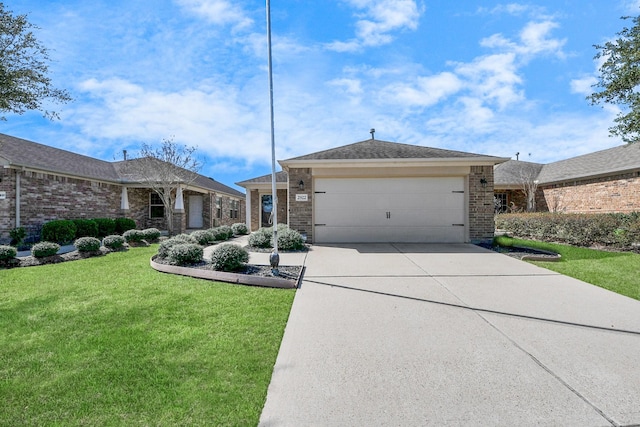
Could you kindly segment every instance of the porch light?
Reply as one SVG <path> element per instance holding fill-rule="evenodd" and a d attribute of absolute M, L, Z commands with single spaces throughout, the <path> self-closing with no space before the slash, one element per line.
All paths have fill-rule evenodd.
<path fill-rule="evenodd" d="M 298 188 L 301 190 L 304 190 L 304 181 L 302 180 L 300 180 L 298 184 Z"/>
<path fill-rule="evenodd" d="M 480 181 L 481 184 L 483 188 L 486 188 L 488 182 L 487 181 L 485 178 L 486 177 L 482 177 Z"/>

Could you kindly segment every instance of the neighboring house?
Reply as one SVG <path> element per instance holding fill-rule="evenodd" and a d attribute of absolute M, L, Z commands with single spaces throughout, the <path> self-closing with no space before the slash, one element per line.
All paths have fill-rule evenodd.
<path fill-rule="evenodd" d="M 163 230 L 167 228 L 164 216 L 164 206 L 156 193 L 146 186 L 126 177 L 126 162 L 135 162 L 135 159 L 117 162 L 108 162 L 6 135 L 0 133 L 0 241 L 8 240 L 8 231 L 17 227 L 25 227 L 30 235 L 37 234 L 44 223 L 56 219 L 68 219 L 110 217 L 126 217 L 134 219 L 139 229 L 153 227 Z M 183 232 L 187 229 L 204 229 L 219 225 L 243 222 L 245 217 L 244 194 L 205 176 L 199 175 L 194 181 L 183 189 L 182 205 L 176 206 L 175 233 Z"/>
<path fill-rule="evenodd" d="M 536 211 L 576 213 L 592 213 L 629 212 L 640 211 L 640 144 L 628 144 L 544 165 L 512 160 L 495 166 L 495 194 L 502 211 L 526 211 L 526 199 L 522 190 L 523 177 L 532 178 L 536 181 Z"/>
<path fill-rule="evenodd" d="M 277 176 L 278 206 L 278 222 L 285 223 L 307 237 L 307 241 L 316 243 L 353 242 L 467 242 L 492 238 L 494 230 L 493 203 L 493 166 L 508 159 L 491 156 L 389 142 L 372 139 L 307 155 L 279 161 L 283 169 Z M 247 189 L 247 222 L 253 230 L 268 224 L 272 206 L 271 175 L 236 183 Z"/>

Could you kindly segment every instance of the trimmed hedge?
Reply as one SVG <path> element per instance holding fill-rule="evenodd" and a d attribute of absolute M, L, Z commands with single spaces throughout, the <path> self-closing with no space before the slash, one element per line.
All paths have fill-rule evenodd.
<path fill-rule="evenodd" d="M 75 236 L 76 238 L 87 237 L 97 237 L 99 232 L 98 225 L 95 220 L 89 219 L 74 219 L 73 222 L 76 226 L 76 231 Z"/>
<path fill-rule="evenodd" d="M 7 261 L 11 260 L 17 256 L 17 250 L 15 247 L 3 245 L 0 245 L 0 262 Z"/>
<path fill-rule="evenodd" d="M 235 235 L 245 235 L 249 234 L 247 225 L 244 223 L 233 223 L 231 227 L 234 234 Z"/>
<path fill-rule="evenodd" d="M 125 243 L 125 239 L 123 236 L 117 235 L 110 235 L 105 237 L 104 238 L 102 244 L 107 248 L 111 250 L 118 250 L 124 247 Z"/>
<path fill-rule="evenodd" d="M 94 237 L 81 237 L 74 242 L 74 245 L 78 252 L 95 252 L 99 250 L 101 245 L 100 240 Z"/>
<path fill-rule="evenodd" d="M 556 241 L 578 246 L 586 246 L 599 245 L 626 248 L 630 247 L 634 244 L 640 243 L 640 212 L 628 214 L 617 213 L 605 214 L 582 214 L 540 213 L 502 214 L 496 215 L 496 228 L 504 230 L 518 237 L 529 238 L 546 241 Z"/>
<path fill-rule="evenodd" d="M 127 231 L 136 228 L 136 224 L 134 220 L 127 218 L 121 217 L 123 218 L 116 218 L 115 221 L 115 225 L 116 227 L 115 232 L 119 234 L 123 234 Z"/>
<path fill-rule="evenodd" d="M 184 266 L 196 264 L 202 262 L 203 258 L 203 249 L 200 245 L 191 243 L 179 243 L 170 247 L 168 250 L 166 259 L 173 265 Z"/>
<path fill-rule="evenodd" d="M 229 272 L 236 271 L 243 267 L 245 263 L 249 261 L 249 255 L 246 250 L 238 245 L 231 243 L 223 243 L 216 247 L 211 254 L 211 267 L 215 270 Z"/>
<path fill-rule="evenodd" d="M 116 223 L 114 219 L 110 218 L 96 218 L 92 220 L 97 224 L 98 230 L 98 235 L 95 237 L 104 237 L 109 236 L 114 234 L 116 230 Z"/>
<path fill-rule="evenodd" d="M 134 243 L 140 242 L 144 240 L 145 235 L 144 234 L 141 230 L 132 229 L 124 232 L 123 235 L 127 243 L 133 242 Z"/>
<path fill-rule="evenodd" d="M 144 235 L 144 240 L 145 240 L 149 243 L 154 243 L 158 241 L 161 235 L 161 231 L 156 228 L 150 228 L 142 230 L 142 234 Z"/>
<path fill-rule="evenodd" d="M 72 242 L 76 235 L 76 224 L 70 220 L 54 220 L 44 224 L 42 230 L 42 240 L 49 242 L 56 242 L 64 244 Z"/>
<path fill-rule="evenodd" d="M 38 258 L 42 258 L 51 256 L 56 255 L 61 246 L 56 243 L 50 242 L 41 242 L 34 245 L 31 250 L 32 256 Z"/>
<path fill-rule="evenodd" d="M 304 240 L 301 234 L 295 230 L 289 228 L 284 224 L 278 224 L 278 245 L 279 249 L 291 251 L 304 249 Z M 262 228 L 250 234 L 248 242 L 250 246 L 261 248 L 269 248 L 273 247 L 273 230 L 272 226 L 267 228 Z"/>
<path fill-rule="evenodd" d="M 192 237 L 196 240 L 198 244 L 203 246 L 207 246 L 215 242 L 215 235 L 209 230 L 198 230 L 191 233 L 191 237 Z"/>

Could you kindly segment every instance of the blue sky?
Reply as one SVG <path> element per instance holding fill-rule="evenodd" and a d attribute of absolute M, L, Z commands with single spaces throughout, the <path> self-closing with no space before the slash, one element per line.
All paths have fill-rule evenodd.
<path fill-rule="evenodd" d="M 622 144 L 607 134 L 618 109 L 611 106 L 592 106 L 585 100 L 597 75 L 594 45 L 611 39 L 627 22 L 619 17 L 639 14 L 640 0 L 543 0 L 511 3 L 486 0 L 342 0 L 328 1 L 276 0 L 271 2 L 273 46 L 276 148 L 278 160 L 368 139 L 370 128 L 375 128 L 377 139 L 514 158 L 545 163 Z M 51 51 L 50 75 L 57 87 L 67 89 L 75 99 L 71 104 L 51 106 L 62 118 L 51 123 L 37 112 L 9 116 L 0 125 L 0 132 L 107 160 L 121 159 L 123 148 L 135 154 L 143 143 L 155 144 L 167 138 L 195 147 L 204 163 L 201 173 L 229 185 L 270 172 L 271 164 L 265 2 L 247 0 L 13 0 L 4 5 L 15 13 L 29 13 L 29 20 L 41 28 L 36 35 Z"/>

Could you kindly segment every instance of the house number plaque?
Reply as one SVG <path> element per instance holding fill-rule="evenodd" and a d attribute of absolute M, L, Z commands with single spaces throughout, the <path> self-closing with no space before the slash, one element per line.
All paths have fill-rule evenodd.
<path fill-rule="evenodd" d="M 6 192 L 4 191 L 0 191 L 0 200 L 2 200 L 6 199 Z"/>
<path fill-rule="evenodd" d="M 308 194 L 296 194 L 296 201 L 305 202 L 309 201 L 308 200 Z"/>

